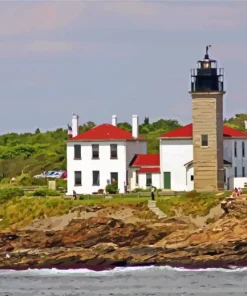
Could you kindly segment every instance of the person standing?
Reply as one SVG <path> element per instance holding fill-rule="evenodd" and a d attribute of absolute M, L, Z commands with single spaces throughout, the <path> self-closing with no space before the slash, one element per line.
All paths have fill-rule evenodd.
<path fill-rule="evenodd" d="M 155 199 L 155 189 L 152 185 L 151 192 L 151 197 L 154 202 Z"/>
<path fill-rule="evenodd" d="M 75 190 L 73 190 L 73 195 L 72 199 L 75 200 L 77 199 L 77 195 Z"/>

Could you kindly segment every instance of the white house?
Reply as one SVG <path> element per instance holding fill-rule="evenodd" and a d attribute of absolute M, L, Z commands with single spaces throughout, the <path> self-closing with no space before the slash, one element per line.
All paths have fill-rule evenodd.
<path fill-rule="evenodd" d="M 129 164 L 136 154 L 145 154 L 147 151 L 147 144 L 146 139 L 139 137 L 138 130 L 138 115 L 132 115 L 132 133 L 117 127 L 117 118 L 114 114 L 112 118 L 112 124 L 102 124 L 78 135 L 78 116 L 74 114 L 72 121 L 72 136 L 67 143 L 67 193 L 71 195 L 74 189 L 79 195 L 84 193 L 91 194 L 101 189 L 105 189 L 106 185 L 112 182 L 113 180 L 117 182 L 120 193 L 125 192 L 125 187 L 128 183 L 128 174 Z"/>
<path fill-rule="evenodd" d="M 164 134 L 160 136 L 160 168 L 161 174 L 160 179 L 161 181 L 160 188 L 181 191 L 189 191 L 194 189 L 193 179 L 194 175 L 193 170 L 193 145 L 192 138 L 193 128 L 192 124 L 190 124 Z M 246 153 L 247 141 L 247 134 L 224 125 L 223 129 L 224 141 L 223 139 L 224 151 L 225 189 L 232 189 L 235 187 L 244 187 L 245 182 L 247 186 L 247 157 Z"/>
<path fill-rule="evenodd" d="M 151 185 L 164 190 L 186 191 L 190 191 L 194 189 L 193 178 L 194 178 L 193 167 L 193 145 L 192 138 L 193 126 L 190 124 L 164 134 L 160 136 L 160 154 L 147 154 L 147 141 L 138 135 L 138 116 L 132 115 L 132 133 L 126 131 L 117 127 L 117 118 L 114 114 L 112 118 L 112 124 L 103 124 L 95 127 L 83 133 L 78 134 L 78 116 L 73 114 L 72 125 L 72 136 L 67 143 L 67 150 L 68 194 L 72 194 L 73 190 L 80 194 L 86 193 L 91 194 L 101 189 L 105 189 L 106 185 L 116 179 L 120 193 L 125 192 L 125 184 L 128 190 L 133 190 L 137 188 L 145 189 Z M 230 189 L 247 186 L 247 134 L 226 126 L 223 127 L 224 141 L 224 159 L 225 181 L 225 188 Z"/>

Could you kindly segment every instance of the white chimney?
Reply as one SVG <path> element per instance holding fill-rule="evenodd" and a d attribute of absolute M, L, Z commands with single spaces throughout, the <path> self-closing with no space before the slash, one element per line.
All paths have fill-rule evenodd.
<path fill-rule="evenodd" d="M 78 122 L 79 116 L 74 113 L 73 112 L 72 121 L 72 137 L 74 137 L 78 135 L 78 129 L 79 125 Z"/>
<path fill-rule="evenodd" d="M 117 126 L 117 115 L 113 115 L 112 118 L 112 124 L 113 126 Z"/>
<path fill-rule="evenodd" d="M 244 121 L 245 129 L 246 131 L 247 129 L 247 121 Z"/>
<path fill-rule="evenodd" d="M 134 138 L 138 138 L 139 134 L 138 136 L 139 131 L 138 133 L 139 127 L 139 120 L 138 115 L 132 115 L 132 137 Z"/>

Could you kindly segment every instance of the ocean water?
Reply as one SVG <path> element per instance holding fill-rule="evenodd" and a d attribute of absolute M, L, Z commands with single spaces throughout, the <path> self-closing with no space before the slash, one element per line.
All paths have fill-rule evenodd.
<path fill-rule="evenodd" d="M 108 295 L 115 296 L 123 296 L 127 295 L 136 296 L 166 296 L 170 295 L 183 296 L 193 295 L 197 296 L 214 295 L 235 295 L 233 296 L 247 295 L 247 268 L 231 270 L 217 269 L 197 270 L 175 269 L 168 267 L 144 267 L 140 268 L 119 268 L 109 271 L 96 272 L 85 270 L 73 270 L 61 271 L 54 269 L 49 270 L 5 271 L 0 271 L 0 296 L 79 296 L 83 295 L 88 296 L 104 296 Z"/>

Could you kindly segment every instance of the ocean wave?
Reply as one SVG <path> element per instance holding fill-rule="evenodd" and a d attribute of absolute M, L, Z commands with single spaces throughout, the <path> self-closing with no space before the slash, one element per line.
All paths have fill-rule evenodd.
<path fill-rule="evenodd" d="M 117 274 L 134 273 L 138 272 L 156 271 L 160 271 L 165 270 L 163 271 L 180 272 L 211 272 L 230 273 L 234 272 L 235 273 L 247 271 L 247 267 L 241 268 L 235 267 L 237 266 L 232 266 L 228 269 L 220 268 L 194 269 L 180 268 L 176 268 L 168 266 L 149 266 L 145 267 L 117 267 L 113 269 L 109 270 L 99 271 L 94 271 L 87 269 L 63 269 L 65 270 L 53 268 L 49 269 L 29 269 L 20 271 L 10 270 L 0 270 L 0 275 L 10 275 L 12 274 L 17 275 L 17 274 L 25 276 L 57 276 L 82 274 L 85 276 L 112 276 Z"/>

